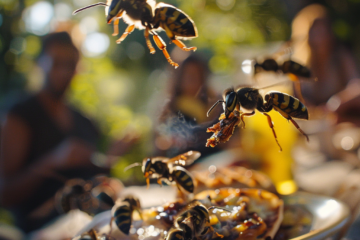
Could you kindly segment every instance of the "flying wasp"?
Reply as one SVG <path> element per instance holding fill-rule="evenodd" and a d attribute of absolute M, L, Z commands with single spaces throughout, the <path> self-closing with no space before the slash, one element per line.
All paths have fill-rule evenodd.
<path fill-rule="evenodd" d="M 162 180 L 166 181 L 169 184 L 175 182 L 180 191 L 180 186 L 187 192 L 193 193 L 194 189 L 194 182 L 191 174 L 183 167 L 191 164 L 201 156 L 200 152 L 194 151 L 189 151 L 179 155 L 170 159 L 165 157 L 161 157 L 145 158 L 142 163 L 135 163 L 128 166 L 125 170 L 133 167 L 142 165 L 142 170 L 148 186 L 149 188 L 150 178 L 157 178 L 158 184 L 162 185 Z"/>
<path fill-rule="evenodd" d="M 216 237 L 224 237 L 220 234 L 215 231 L 215 230 L 210 224 L 210 217 L 209 210 L 217 207 L 206 208 L 203 204 L 196 200 L 195 200 L 189 204 L 183 212 L 178 215 L 174 222 L 174 227 L 170 229 L 168 234 L 165 240 L 178 240 L 197 239 L 202 236 L 209 234 L 216 235 Z M 221 208 L 220 209 L 228 211 L 228 210 Z"/>
<path fill-rule="evenodd" d="M 269 126 L 272 130 L 275 139 L 281 151 L 283 151 L 278 141 L 271 118 L 267 113 L 273 110 L 277 111 L 285 118 L 291 122 L 306 138 L 309 141 L 308 137 L 293 119 L 294 118 L 308 120 L 309 116 L 306 106 L 294 97 L 284 93 L 272 91 L 268 92 L 263 98 L 258 88 L 244 87 L 236 90 L 236 91 L 232 88 L 225 90 L 223 94 L 223 100 L 219 100 L 208 110 L 207 117 L 209 115 L 215 106 L 219 103 L 223 103 L 225 118 L 227 119 L 232 111 L 236 110 L 240 112 L 240 107 L 244 109 L 252 111 L 253 112 L 241 113 L 241 120 L 245 128 L 245 123 L 243 119 L 246 116 L 251 116 L 255 114 L 255 109 L 264 114 L 267 118 Z"/>
<path fill-rule="evenodd" d="M 116 42 L 119 44 L 136 28 L 140 30 L 144 29 L 145 30 L 144 34 L 146 42 L 151 54 L 155 54 L 155 50 L 149 38 L 150 33 L 153 35 L 153 39 L 158 48 L 162 51 L 165 57 L 170 64 L 176 68 L 180 65 L 172 61 L 169 54 L 166 49 L 166 45 L 162 38 L 155 32 L 159 30 L 164 30 L 173 43 L 174 43 L 184 51 L 196 51 L 197 47 L 188 47 L 180 40 L 188 40 L 198 36 L 197 29 L 192 19 L 185 13 L 179 9 L 171 5 L 160 2 L 156 4 L 156 2 L 152 0 L 108 0 L 107 3 L 101 2 L 81 8 L 72 13 L 75 14 L 86 9 L 97 6 L 105 6 L 105 12 L 108 25 L 113 21 L 114 30 L 113 37 L 119 34 L 118 27 L 119 21 L 122 17 L 124 21 L 128 26 L 123 34 Z"/>
<path fill-rule="evenodd" d="M 130 196 L 125 197 L 120 203 L 115 205 L 112 209 L 111 211 L 112 213 L 112 217 L 110 221 L 110 231 L 108 235 L 110 236 L 111 232 L 111 227 L 112 221 L 115 221 L 116 225 L 124 234 L 129 235 L 130 230 L 132 221 L 132 215 L 134 211 L 138 212 L 141 218 L 142 218 L 141 209 L 141 207 L 139 199 L 133 196 L 129 195 Z"/>
<path fill-rule="evenodd" d="M 311 79 L 311 73 L 310 69 L 294 61 L 290 60 L 285 61 L 281 64 L 277 64 L 279 63 L 273 58 L 268 58 L 261 62 L 262 63 L 255 61 L 253 63 L 254 75 L 255 76 L 259 73 L 265 71 L 269 72 L 282 73 L 287 75 L 290 80 L 294 82 L 296 94 L 299 96 L 300 100 L 304 102 L 304 99 L 301 92 L 301 83 L 300 79 Z"/>

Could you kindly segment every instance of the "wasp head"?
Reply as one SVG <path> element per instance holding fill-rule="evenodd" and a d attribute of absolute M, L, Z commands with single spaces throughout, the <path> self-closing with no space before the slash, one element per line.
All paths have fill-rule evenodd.
<path fill-rule="evenodd" d="M 149 175 L 153 172 L 150 170 L 152 165 L 151 158 L 148 158 L 142 168 L 142 170 L 146 179 L 147 177 L 148 179 Z"/>
<path fill-rule="evenodd" d="M 122 9 L 122 0 L 112 0 L 108 9 L 107 16 L 107 23 L 110 24 L 113 19 L 117 16 Z"/>

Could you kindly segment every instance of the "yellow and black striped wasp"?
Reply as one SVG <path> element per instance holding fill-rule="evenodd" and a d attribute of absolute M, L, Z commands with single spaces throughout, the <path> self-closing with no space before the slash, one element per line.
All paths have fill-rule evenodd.
<path fill-rule="evenodd" d="M 145 158 L 142 163 L 135 163 L 129 166 L 124 170 L 126 170 L 132 167 L 142 165 L 142 170 L 146 179 L 148 187 L 150 182 L 150 178 L 157 178 L 158 184 L 162 185 L 162 180 L 166 181 L 168 184 L 175 183 L 180 191 L 180 187 L 189 193 L 193 193 L 194 189 L 194 182 L 191 174 L 183 167 L 191 164 L 201 156 L 200 152 L 194 151 L 189 151 L 172 158 L 161 157 Z"/>
<path fill-rule="evenodd" d="M 112 213 L 112 217 L 110 221 L 110 231 L 108 235 L 112 234 L 111 233 L 111 229 L 112 221 L 115 221 L 116 226 L 118 227 L 120 231 L 127 235 L 129 235 L 130 230 L 132 222 L 132 215 L 134 211 L 138 212 L 141 218 L 142 218 L 141 209 L 141 207 L 139 199 L 133 196 L 129 195 L 123 199 L 118 203 L 117 202 L 111 211 Z"/>
<path fill-rule="evenodd" d="M 196 47 L 188 47 L 180 40 L 188 40 L 198 36 L 197 29 L 192 19 L 185 13 L 179 9 L 171 5 L 167 4 L 161 2 L 157 4 L 152 0 L 109 0 L 105 3 L 101 2 L 78 9 L 72 14 L 75 14 L 86 9 L 97 6 L 106 6 L 105 12 L 108 25 L 114 20 L 114 31 L 113 36 L 118 35 L 118 27 L 119 21 L 122 17 L 124 21 L 128 26 L 123 34 L 116 42 L 120 44 L 135 28 L 140 29 L 144 29 L 145 39 L 151 54 L 155 54 L 155 50 L 150 41 L 149 35 L 152 34 L 155 43 L 162 52 L 170 64 L 176 68 L 178 67 L 178 64 L 172 61 L 169 54 L 166 49 L 166 45 L 162 38 L 157 34 L 156 30 L 164 30 L 173 43 L 174 43 L 184 51 L 196 51 Z"/>
<path fill-rule="evenodd" d="M 309 141 L 308 137 L 293 119 L 294 118 L 308 120 L 309 116 L 306 106 L 294 97 L 284 93 L 273 91 L 268 92 L 264 97 L 259 93 L 259 89 L 250 87 L 245 87 L 235 90 L 232 88 L 225 90 L 223 94 L 223 100 L 218 100 L 209 110 L 207 114 L 208 116 L 215 106 L 219 103 L 223 103 L 225 117 L 228 118 L 231 112 L 235 110 L 240 111 L 240 107 L 252 112 L 241 113 L 241 121 L 245 127 L 245 123 L 243 119 L 246 116 L 251 116 L 255 114 L 255 109 L 262 113 L 267 117 L 268 123 L 272 131 L 276 141 L 282 152 L 282 149 L 278 141 L 271 118 L 267 113 L 273 110 L 277 111 L 285 118 L 291 122 L 307 139 Z"/>
<path fill-rule="evenodd" d="M 301 92 L 301 85 L 300 78 L 303 79 L 311 79 L 311 73 L 310 69 L 294 61 L 290 60 L 285 61 L 281 64 L 280 64 L 273 58 L 268 58 L 266 59 L 260 63 L 261 62 L 254 61 L 253 67 L 254 69 L 254 76 L 255 76 L 259 73 L 265 71 L 279 73 L 286 74 L 290 80 L 294 82 L 296 94 L 299 96 L 300 100 L 304 102 L 304 99 Z"/>
<path fill-rule="evenodd" d="M 178 240 L 197 239 L 202 236 L 209 234 L 212 237 L 208 239 L 213 239 L 212 236 L 215 235 L 215 237 L 223 237 L 221 234 L 217 233 L 214 229 L 210 224 L 210 218 L 209 209 L 219 208 L 215 207 L 206 208 L 203 204 L 196 200 L 195 200 L 188 204 L 188 205 L 176 218 L 174 222 L 174 227 L 170 229 L 168 234 L 165 240 Z M 221 208 L 219 209 L 230 211 L 225 209 Z"/>

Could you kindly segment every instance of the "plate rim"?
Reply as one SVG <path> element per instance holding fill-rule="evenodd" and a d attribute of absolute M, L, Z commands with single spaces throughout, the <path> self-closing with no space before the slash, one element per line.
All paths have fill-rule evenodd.
<path fill-rule="evenodd" d="M 328 237 L 344 228 L 350 221 L 351 218 L 350 213 L 350 209 L 345 203 L 338 199 L 328 196 L 324 195 L 305 192 L 300 191 L 293 194 L 281 197 L 281 199 L 296 197 L 307 197 L 316 198 L 320 197 L 324 199 L 325 200 L 333 200 L 337 202 L 340 206 L 344 212 L 344 217 L 340 218 L 336 221 L 325 228 L 323 228 L 311 230 L 307 233 L 294 238 L 288 239 L 291 240 L 313 240 L 315 236 L 316 237 L 322 236 L 324 237 Z M 303 205 L 306 206 L 306 204 Z"/>

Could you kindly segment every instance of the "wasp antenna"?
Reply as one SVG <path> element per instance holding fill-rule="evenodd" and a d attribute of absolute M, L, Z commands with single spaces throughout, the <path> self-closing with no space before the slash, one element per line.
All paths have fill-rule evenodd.
<path fill-rule="evenodd" d="M 138 162 L 137 162 L 135 163 L 134 163 L 128 166 L 124 169 L 124 173 L 125 172 L 131 168 L 139 166 L 143 165 L 142 164 Z"/>
<path fill-rule="evenodd" d="M 270 88 L 276 86 L 281 85 L 288 82 L 287 80 L 283 80 L 285 81 L 280 81 L 276 83 L 262 87 L 258 88 L 259 89 L 263 89 Z"/>
<path fill-rule="evenodd" d="M 73 15 L 77 14 L 79 12 L 87 9 L 90 8 L 97 6 L 108 6 L 107 4 L 103 2 L 99 2 L 99 3 L 94 4 L 78 9 L 73 12 Z"/>
<path fill-rule="evenodd" d="M 218 104 L 221 102 L 225 102 L 223 100 L 219 100 L 208 110 L 207 115 L 208 118 L 211 112 L 217 105 Z"/>

